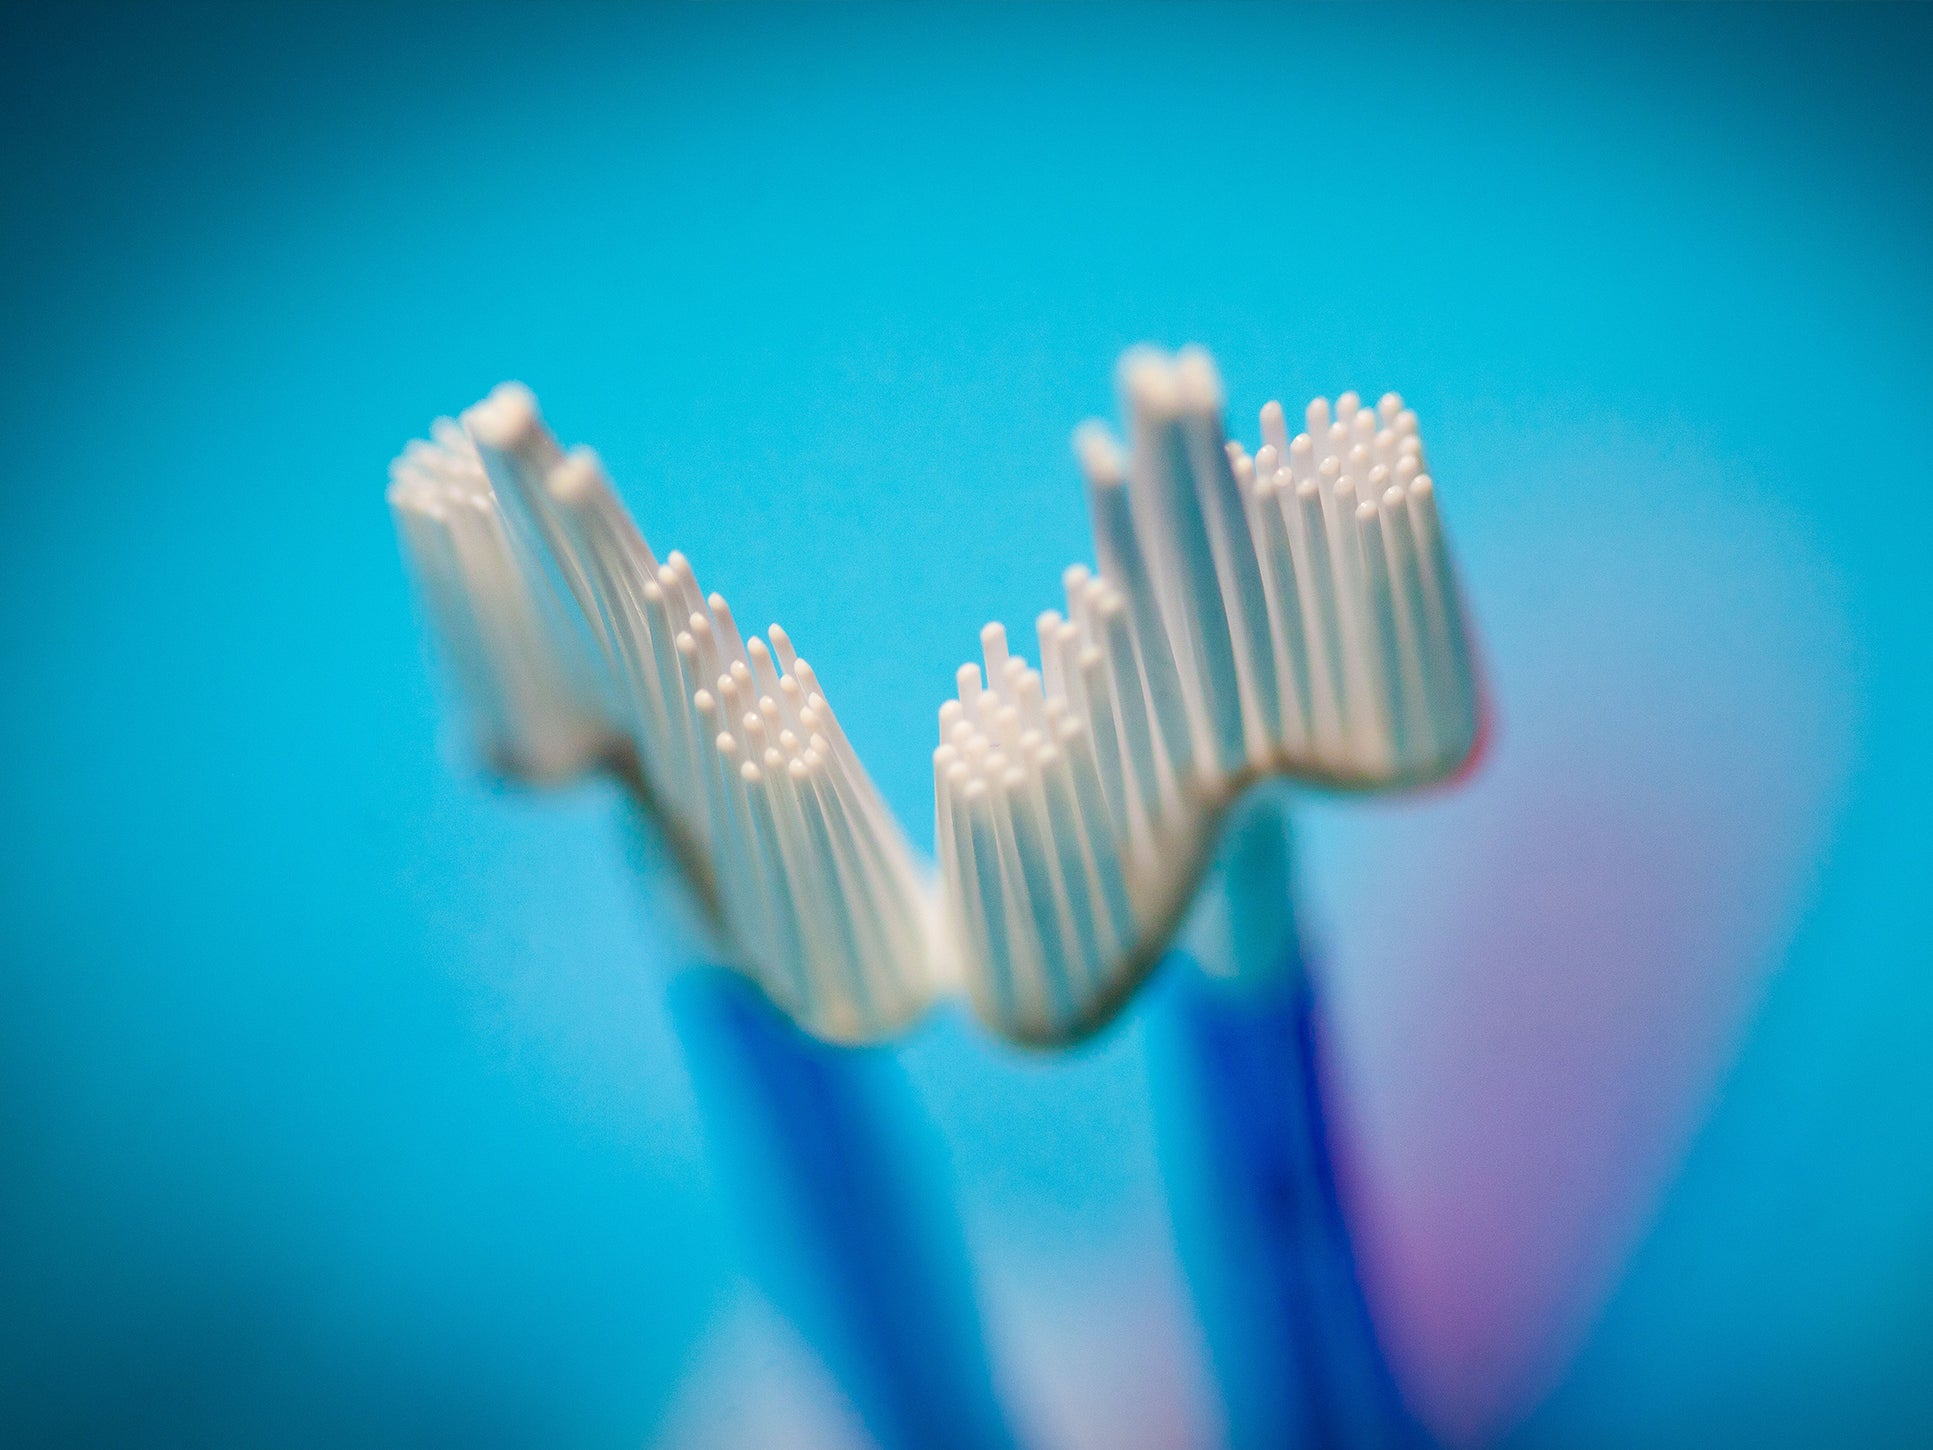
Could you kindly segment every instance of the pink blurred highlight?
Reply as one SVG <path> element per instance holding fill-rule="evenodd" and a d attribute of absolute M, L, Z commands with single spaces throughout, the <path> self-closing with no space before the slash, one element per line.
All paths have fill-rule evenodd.
<path fill-rule="evenodd" d="M 1321 961 L 1336 1150 L 1369 1293 L 1398 1377 L 1419 1413 L 1450 1442 L 1475 1444 L 1503 1431 L 1550 1389 L 1605 1302 L 1723 1081 L 1822 854 L 1850 754 L 1857 685 L 1845 625 L 1802 533 L 1705 478 L 1687 484 L 1654 458 L 1611 480 L 1592 479 L 1610 460 L 1538 462 L 1544 480 L 1639 501 L 1632 514 L 1596 509 L 1586 536 L 1564 509 L 1526 509 L 1511 519 L 1500 599 L 1479 600 L 1505 732 L 1488 704 L 1481 764 L 1453 789 L 1371 811 L 1345 801 L 1309 812 L 1313 923 Z M 1659 529 L 1643 498 L 1703 499 Z M 1470 574 L 1498 580 L 1497 559 Z"/>

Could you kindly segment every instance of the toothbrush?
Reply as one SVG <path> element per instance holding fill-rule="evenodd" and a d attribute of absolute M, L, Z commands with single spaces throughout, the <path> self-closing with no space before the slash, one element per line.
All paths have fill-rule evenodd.
<path fill-rule="evenodd" d="M 548 784 L 602 769 L 624 782 L 691 887 L 699 956 L 757 973 L 758 992 L 738 972 L 708 968 L 682 973 L 669 999 L 713 1138 L 761 1224 L 752 1238 L 768 1294 L 802 1326 L 881 1447 L 1000 1447 L 1014 1442 L 994 1389 L 958 1226 L 930 1171 L 913 1171 L 909 1092 L 879 1052 L 839 1050 L 823 1041 L 886 1036 L 924 1004 L 928 977 L 926 902 L 910 853 L 848 745 L 812 671 L 780 628 L 746 640 L 721 596 L 702 596 L 688 561 L 675 552 L 661 565 L 620 505 L 593 454 L 559 449 L 525 390 L 511 384 L 406 450 L 393 466 L 389 502 L 486 762 L 507 777 Z"/>
<path fill-rule="evenodd" d="M 1178 1244 L 1220 1390 L 1231 1444 L 1418 1446 L 1429 1439 L 1412 1418 L 1384 1358 L 1360 1280 L 1336 1181 L 1318 1050 L 1318 1005 L 1290 900 L 1286 789 L 1275 785 L 1251 792 L 1233 811 L 1201 900 L 1215 931 L 1192 919 L 1174 952 L 1200 969 L 1168 972 L 1159 1017 L 1172 1085 L 1156 1121 Z"/>
<path fill-rule="evenodd" d="M 507 649 L 550 649 L 547 710 L 563 722 L 602 720 L 604 758 L 626 762 L 640 796 L 657 814 L 710 916 L 720 955 L 812 1034 L 837 1042 L 874 1041 L 902 1027 L 940 995 L 963 990 L 992 1029 L 1021 1042 L 1051 1045 L 1097 1030 L 1167 953 L 1229 818 L 1256 782 L 1277 775 L 1343 789 L 1390 789 L 1448 779 L 1476 754 L 1479 713 L 1467 631 L 1414 416 L 1393 394 L 1369 410 L 1352 394 L 1306 409 L 1307 431 L 1290 440 L 1281 408 L 1263 409 L 1263 444 L 1253 456 L 1222 438 L 1220 383 L 1205 353 L 1130 353 L 1121 370 L 1132 428 L 1127 448 L 1092 424 L 1076 436 L 1095 525 L 1098 571 L 1075 565 L 1064 577 L 1069 612 L 1039 617 L 1040 671 L 1010 653 L 1000 624 L 982 630 L 983 664 L 962 666 L 934 757 L 938 886 L 931 886 L 861 768 L 810 669 L 775 627 L 770 644 L 742 640 L 723 600 L 703 597 L 681 555 L 657 565 L 588 451 L 561 452 L 537 422 L 527 393 L 507 387 L 398 461 L 399 510 L 421 494 L 423 474 L 487 481 L 519 579 L 534 596 L 578 604 L 535 611 L 546 625 L 573 616 L 582 629 L 554 642 L 523 622 L 499 629 Z M 1326 1252 L 1354 1283 L 1327 1158 L 1302 985 L 1286 1038 L 1268 1013 L 1188 1014 L 1209 1062 L 1230 1031 L 1253 1028 L 1250 1058 L 1276 1062 L 1292 1106 L 1248 1153 L 1223 1156 L 1236 1198 L 1262 1205 L 1284 1162 L 1317 1187 Z M 1266 1107 L 1255 1076 L 1220 1075 L 1203 1138 Z M 575 736 L 549 752 L 519 743 L 508 751 L 539 762 L 598 751 Z M 1236 897 L 1289 920 L 1286 891 L 1248 885 Z M 1358 1357 L 1396 1405 L 1371 1337 Z M 1336 1385 L 1310 1384 L 1307 1402 L 1345 1403 Z M 1259 972 L 1241 958 L 1206 966 L 1232 977 Z M 1276 1299 L 1299 1314 L 1307 1297 L 1285 1281 Z M 435 539 L 421 567 L 429 580 L 447 550 Z M 1287 981 L 1304 984 L 1291 935 Z"/>
<path fill-rule="evenodd" d="M 1256 455 L 1223 438 L 1221 385 L 1205 352 L 1141 350 L 1122 362 L 1130 445 L 1093 423 L 1077 432 L 1100 568 L 1065 571 L 1066 614 L 1038 616 L 1039 672 L 1011 653 L 999 623 L 981 631 L 982 663 L 960 667 L 958 697 L 942 707 L 934 769 L 942 877 L 978 1009 L 1005 1033 L 1033 1042 L 1065 1041 L 1104 1022 L 1167 952 L 1192 901 L 1219 898 L 1228 939 L 1192 949 L 1205 971 L 1181 974 L 1173 997 L 1194 1110 L 1176 1139 L 1192 1147 L 1191 1172 L 1173 1174 L 1178 1209 L 1209 1225 L 1185 1247 L 1237 1443 L 1414 1444 L 1425 1438 L 1402 1402 L 1373 1335 L 1336 1190 L 1314 1044 L 1314 1003 L 1291 908 L 1280 788 L 1252 789 L 1271 775 L 1347 790 L 1414 788 L 1451 778 L 1476 758 L 1482 729 L 1471 647 L 1414 415 L 1394 393 L 1367 409 L 1354 394 L 1311 402 L 1293 439 L 1279 403 L 1263 408 Z"/>

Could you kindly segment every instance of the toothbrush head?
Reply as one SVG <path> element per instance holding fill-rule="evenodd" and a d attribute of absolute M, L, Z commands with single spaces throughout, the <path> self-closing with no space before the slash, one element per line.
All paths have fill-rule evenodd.
<path fill-rule="evenodd" d="M 1473 762 L 1482 732 L 1472 647 L 1415 416 L 1393 392 L 1367 408 L 1354 393 L 1310 402 L 1293 438 L 1278 402 L 1261 410 L 1262 442 L 1254 456 L 1222 435 L 1222 385 L 1207 352 L 1191 347 L 1172 357 L 1144 347 L 1125 356 L 1119 373 L 1129 422 L 1126 447 L 1095 422 L 1075 433 L 1075 451 L 1086 478 L 1099 570 L 1076 565 L 1062 576 L 1068 610 L 1038 617 L 1039 672 L 1009 650 L 1002 626 L 983 629 L 984 680 L 977 665 L 962 666 L 958 698 L 943 706 L 935 778 L 943 893 L 963 944 L 964 971 L 980 1010 L 998 1029 L 1025 1040 L 1064 1041 L 1107 1020 L 1165 951 L 1206 868 L 1223 815 L 1249 785 L 1272 775 L 1343 790 L 1408 790 L 1451 778 Z"/>
<path fill-rule="evenodd" d="M 839 1041 L 884 1036 L 923 1010 L 931 996 L 939 936 L 932 928 L 933 897 L 903 836 L 856 757 L 816 674 L 776 624 L 765 639 L 744 636 L 725 598 L 702 593 L 690 562 L 675 550 L 661 563 L 617 497 L 595 453 L 559 447 L 523 386 L 508 383 L 397 459 L 390 496 L 405 547 L 460 680 L 486 757 L 510 774 L 545 783 L 600 767 L 619 775 L 656 818 L 716 934 L 718 949 L 809 1031 Z"/>

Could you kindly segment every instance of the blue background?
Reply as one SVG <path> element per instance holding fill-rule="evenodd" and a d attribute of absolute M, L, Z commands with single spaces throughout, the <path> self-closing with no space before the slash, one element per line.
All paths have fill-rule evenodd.
<path fill-rule="evenodd" d="M 1461 796 L 1406 806 L 1311 803 L 1304 864 L 1327 954 L 1370 1280 L 1411 1398 L 1445 1436 L 1530 1444 L 1923 1442 L 1933 1434 L 1933 1123 L 1927 487 L 1918 470 L 1933 413 L 1933 17 L 1923 10 L 1169 10 L 307 9 L 10 13 L 0 155 L 0 743 L 0 1439 L 12 1443 L 640 1443 L 671 1429 L 740 1270 L 660 987 L 683 948 L 627 865 L 620 803 L 603 787 L 525 796 L 476 781 L 427 661 L 380 492 L 399 445 L 509 376 L 531 383 L 563 437 L 597 445 L 658 548 L 682 547 L 746 620 L 787 624 L 916 840 L 928 841 L 931 715 L 985 618 L 1023 628 L 1088 544 L 1066 433 L 1111 405 L 1111 360 L 1133 341 L 1205 342 L 1222 362 L 1239 436 L 1264 398 L 1398 387 L 1419 410 L 1489 655 L 1501 731 L 1490 769 Z M 1017 1379 L 1134 1383 L 1133 1341 L 1186 1344 L 1166 1263 L 1147 1109 L 1160 1077 L 1142 1013 L 1067 1062 L 1022 1058 L 942 1019 L 906 1051 L 954 1165 Z M 1058 1443 L 1110 1443 L 1100 1392 L 1027 1391 Z M 1212 1438 L 1211 1398 L 1184 1374 L 1158 1433 Z M 1047 1305 L 1020 1283 L 1045 1263 L 1092 1265 Z"/>

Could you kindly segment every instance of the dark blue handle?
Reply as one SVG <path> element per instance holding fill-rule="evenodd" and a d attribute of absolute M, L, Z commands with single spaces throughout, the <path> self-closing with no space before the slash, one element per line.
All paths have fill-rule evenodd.
<path fill-rule="evenodd" d="M 720 968 L 681 972 L 670 993 L 718 1159 L 741 1203 L 767 1291 L 819 1351 L 879 1445 L 889 1450 L 1003 1450 L 1015 1443 L 994 1389 L 960 1224 L 925 1135 L 916 1132 L 908 1087 L 888 1049 L 829 1046 L 800 1031 L 737 974 Z"/>
<path fill-rule="evenodd" d="M 1365 1300 L 1334 1173 L 1315 1038 L 1316 1004 L 1292 909 L 1287 836 L 1280 795 L 1259 791 L 1226 832 L 1224 856 L 1208 888 L 1226 892 L 1231 977 L 1214 978 L 1177 952 L 1157 995 L 1166 1003 L 1177 1092 L 1162 1115 L 1164 1150 L 1181 1255 L 1190 1279 L 1236 1446 L 1416 1447 L 1431 1440 L 1407 1409 L 1391 1374 Z"/>

